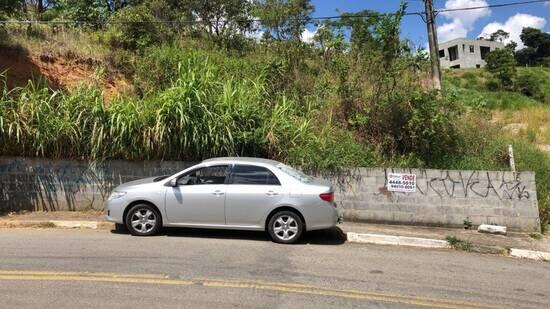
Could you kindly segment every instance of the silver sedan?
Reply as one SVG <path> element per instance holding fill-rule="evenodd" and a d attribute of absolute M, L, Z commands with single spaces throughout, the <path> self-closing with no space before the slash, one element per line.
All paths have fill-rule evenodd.
<path fill-rule="evenodd" d="M 326 181 L 312 178 L 293 168 L 277 161 L 255 158 L 230 157 L 209 159 L 171 176 L 164 176 L 133 181 L 120 185 L 112 192 L 105 205 L 107 220 L 115 223 L 118 228 L 127 228 L 131 234 L 141 236 L 155 235 L 162 227 L 188 227 L 267 231 L 274 242 L 282 243 L 296 243 L 305 231 L 331 228 L 337 224 L 339 218 L 334 201 L 334 193 L 332 185 Z"/>

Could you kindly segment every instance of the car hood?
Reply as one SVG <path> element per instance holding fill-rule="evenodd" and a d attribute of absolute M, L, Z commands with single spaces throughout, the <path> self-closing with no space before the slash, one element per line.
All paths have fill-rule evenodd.
<path fill-rule="evenodd" d="M 158 178 L 156 177 L 150 177 L 146 178 L 140 179 L 133 181 L 128 182 L 120 185 L 116 188 L 115 187 L 115 191 L 122 191 L 126 189 L 130 189 L 130 188 L 138 186 L 147 184 L 154 183 L 154 179 Z"/>

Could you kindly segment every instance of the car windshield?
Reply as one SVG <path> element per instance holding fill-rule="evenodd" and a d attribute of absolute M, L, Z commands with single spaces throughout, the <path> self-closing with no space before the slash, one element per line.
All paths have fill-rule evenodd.
<path fill-rule="evenodd" d="M 312 177 L 307 175 L 302 172 L 282 163 L 281 163 L 277 165 L 277 169 L 278 168 L 287 174 L 298 180 L 302 182 L 307 183 L 311 182 L 313 179 Z"/>

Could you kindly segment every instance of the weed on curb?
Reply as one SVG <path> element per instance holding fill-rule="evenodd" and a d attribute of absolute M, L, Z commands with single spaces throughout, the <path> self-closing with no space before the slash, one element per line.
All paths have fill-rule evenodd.
<path fill-rule="evenodd" d="M 446 240 L 451 247 L 457 250 L 467 251 L 471 251 L 472 247 L 472 243 L 469 241 L 461 239 L 455 236 L 446 236 L 445 240 Z"/>

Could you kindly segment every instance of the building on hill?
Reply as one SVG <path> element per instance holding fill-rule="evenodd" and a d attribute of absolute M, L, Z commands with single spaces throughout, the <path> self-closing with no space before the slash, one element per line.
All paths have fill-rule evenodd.
<path fill-rule="evenodd" d="M 487 54 L 491 51 L 497 49 L 504 48 L 504 44 L 500 42 L 482 40 L 472 40 L 464 38 L 458 38 L 439 44 L 439 54 L 441 66 L 443 68 L 480 68 L 485 66 L 485 59 Z"/>

